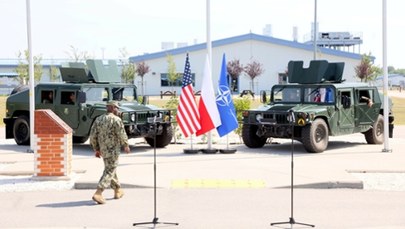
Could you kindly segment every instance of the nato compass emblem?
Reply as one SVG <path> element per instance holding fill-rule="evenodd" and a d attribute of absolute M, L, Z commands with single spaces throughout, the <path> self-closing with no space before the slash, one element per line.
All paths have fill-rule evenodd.
<path fill-rule="evenodd" d="M 218 108 L 221 113 L 221 110 L 229 114 L 235 118 L 235 120 L 237 120 L 235 112 L 231 107 L 233 108 L 232 99 L 232 95 L 228 87 L 224 85 L 219 85 L 218 92 L 218 94 L 216 98 L 216 102 L 218 106 L 223 107 L 221 108 L 218 107 Z"/>
<path fill-rule="evenodd" d="M 220 85 L 218 89 L 218 96 L 217 94 L 216 100 L 218 105 L 223 107 L 225 106 L 229 106 L 232 100 L 231 93 L 228 87 L 224 85 Z"/>

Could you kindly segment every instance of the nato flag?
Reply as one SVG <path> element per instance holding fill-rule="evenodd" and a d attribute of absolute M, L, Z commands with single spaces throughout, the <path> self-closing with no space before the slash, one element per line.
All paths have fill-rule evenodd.
<path fill-rule="evenodd" d="M 227 68 L 225 54 L 223 54 L 222 66 L 219 81 L 218 94 L 216 97 L 216 102 L 219 113 L 220 113 L 221 125 L 216 128 L 220 137 L 226 135 L 238 127 L 238 123 L 230 89 L 229 88 L 227 77 Z"/>

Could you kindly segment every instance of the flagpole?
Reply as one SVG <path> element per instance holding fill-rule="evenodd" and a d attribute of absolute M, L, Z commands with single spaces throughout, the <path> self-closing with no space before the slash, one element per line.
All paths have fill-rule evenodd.
<path fill-rule="evenodd" d="M 388 77 L 387 56 L 387 2 L 388 1 L 384 0 L 382 2 L 382 17 L 383 47 L 383 105 L 384 111 L 383 109 L 384 123 L 384 147 L 383 152 L 392 152 L 389 148 L 389 122 L 388 118 L 389 114 L 389 110 L 388 89 Z"/>
<path fill-rule="evenodd" d="M 190 145 L 192 151 L 193 149 L 193 135 L 190 135 Z"/>
<path fill-rule="evenodd" d="M 313 44 L 313 60 L 316 60 L 317 58 L 317 32 L 318 34 L 317 27 L 317 0 L 315 0 L 314 5 L 314 20 L 313 37 L 314 37 Z"/>
<path fill-rule="evenodd" d="M 31 27 L 31 19 L 30 0 L 26 0 L 26 4 L 27 24 L 27 34 L 28 46 L 28 50 L 29 58 L 28 56 L 29 72 L 29 99 L 30 121 L 30 148 L 29 152 L 34 153 L 34 141 L 35 115 L 35 107 L 34 102 L 35 104 L 34 79 L 34 72 L 33 53 L 32 48 Z"/>
<path fill-rule="evenodd" d="M 206 22 L 207 48 L 208 60 L 210 68 L 209 69 L 209 74 L 212 75 L 212 67 L 211 63 L 212 57 L 212 46 L 211 42 L 210 25 L 210 0 L 206 0 Z M 212 147 L 212 135 L 210 130 L 208 133 L 207 139 L 208 143 L 208 149 L 211 149 Z"/>
<path fill-rule="evenodd" d="M 226 139 L 227 151 L 229 148 L 229 135 L 226 135 Z"/>

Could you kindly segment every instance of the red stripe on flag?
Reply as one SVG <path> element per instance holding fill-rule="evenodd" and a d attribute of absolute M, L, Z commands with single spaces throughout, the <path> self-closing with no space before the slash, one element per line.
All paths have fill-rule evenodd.
<path fill-rule="evenodd" d="M 182 91 L 178 108 L 176 119 L 180 127 L 180 128 L 185 136 L 186 137 L 195 133 L 199 128 L 200 130 L 199 115 L 196 105 L 192 87 L 191 84 L 182 89 Z"/>
<path fill-rule="evenodd" d="M 203 123 L 200 130 L 197 131 L 196 134 L 198 136 L 203 134 L 215 128 L 215 126 L 207 109 L 204 102 L 203 98 L 201 98 L 199 102 L 200 124 L 201 123 Z"/>

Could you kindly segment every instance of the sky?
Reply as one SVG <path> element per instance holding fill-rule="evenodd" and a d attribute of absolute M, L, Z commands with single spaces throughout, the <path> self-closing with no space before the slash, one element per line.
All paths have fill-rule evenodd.
<path fill-rule="evenodd" d="M 33 53 L 45 59 L 65 59 L 72 55 L 72 47 L 81 52 L 87 52 L 94 58 L 116 59 L 122 57 L 120 50 L 124 48 L 130 56 L 161 51 L 161 42 L 185 42 L 190 45 L 207 42 L 206 9 L 206 0 L 58 0 L 30 0 L 31 8 L 31 28 Z M 293 27 L 298 27 L 298 42 L 308 41 L 311 31 L 311 24 L 314 20 L 314 0 L 210 0 L 210 14 L 211 22 L 210 27 L 211 41 L 249 33 L 262 34 L 266 24 L 270 24 L 273 37 L 293 41 Z M 375 63 L 381 67 L 383 62 L 382 49 L 382 0 L 317 0 L 317 18 L 319 32 L 351 32 L 364 38 L 360 50 L 360 54 L 369 53 L 376 57 Z M 16 59 L 18 52 L 28 49 L 27 31 L 26 0 L 0 0 L 0 27 L 2 32 L 0 36 L 0 59 Z M 404 52 L 405 0 L 387 0 L 387 64 L 396 68 L 405 68 Z"/>

